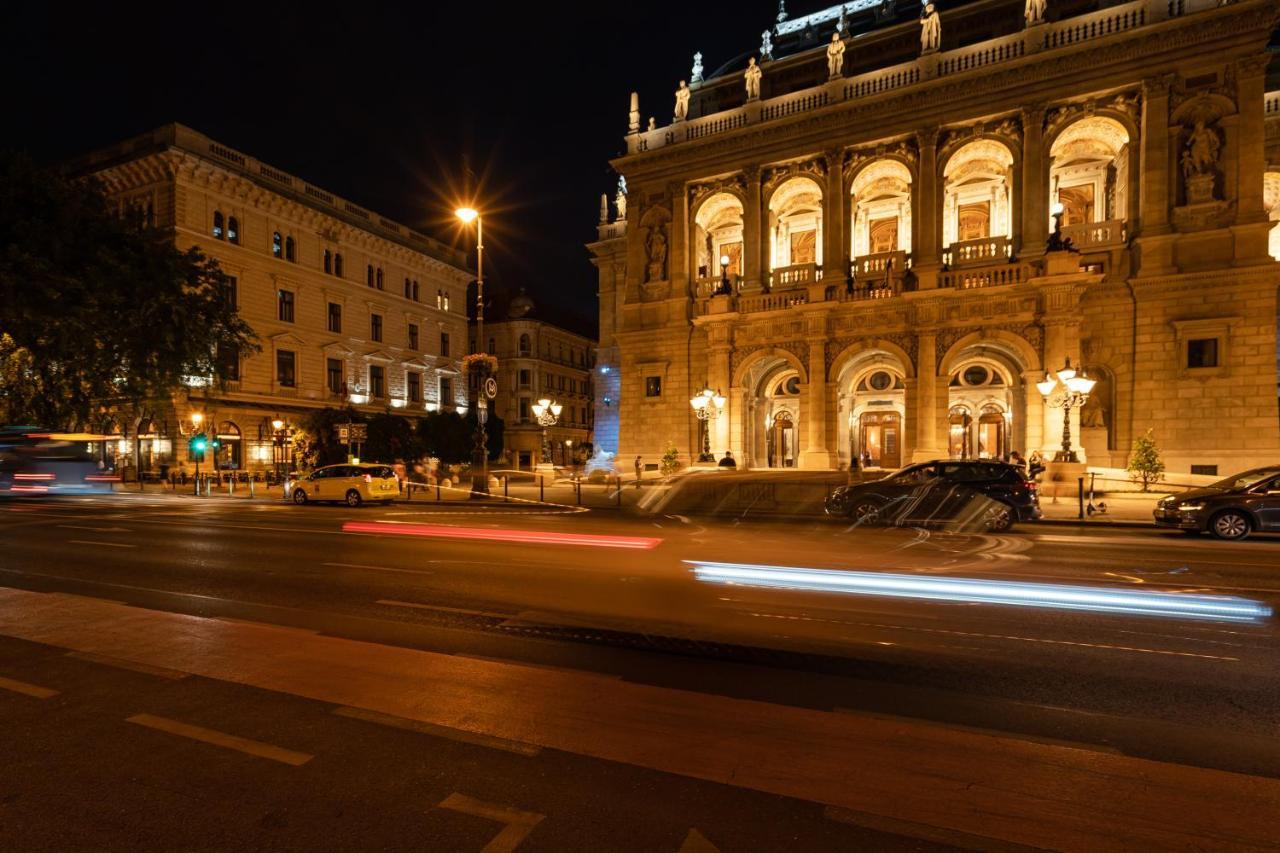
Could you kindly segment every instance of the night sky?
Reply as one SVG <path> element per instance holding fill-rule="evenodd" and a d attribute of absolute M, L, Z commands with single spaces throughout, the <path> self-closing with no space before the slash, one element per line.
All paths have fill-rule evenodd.
<path fill-rule="evenodd" d="M 526 287 L 546 318 L 593 334 L 596 323 L 595 276 L 583 244 L 594 237 L 600 195 L 617 181 L 607 162 L 621 150 L 631 89 L 640 90 L 642 114 L 668 121 L 676 82 L 688 76 L 694 49 L 703 51 L 707 74 L 732 57 L 753 49 L 777 12 L 774 0 L 733 3 L 653 3 L 571 4 L 428 4 L 391 10 L 368 4 L 346 4 L 337 12 L 306 4 L 103 4 L 81 11 L 59 4 L 19 3 L 6 10 L 6 48 L 0 55 L 7 82 L 0 145 L 27 150 L 49 163 L 176 121 L 389 217 L 458 244 L 470 245 L 451 220 L 456 198 L 471 193 L 486 215 L 486 280 L 501 287 Z M 806 14 L 829 4 L 792 1 L 791 15 Z M 465 165 L 478 177 L 468 188 Z"/>

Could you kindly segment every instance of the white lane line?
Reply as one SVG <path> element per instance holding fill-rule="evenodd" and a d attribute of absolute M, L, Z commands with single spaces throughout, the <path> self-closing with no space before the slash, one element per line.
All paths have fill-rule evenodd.
<path fill-rule="evenodd" d="M 98 541 L 86 540 L 78 540 L 72 539 L 67 541 L 71 544 L 79 544 L 104 547 L 129 548 L 136 548 L 137 546 L 133 544 Z"/>
<path fill-rule="evenodd" d="M 425 722 L 349 706 L 342 706 L 333 710 L 333 714 L 375 724 L 407 730 L 464 743 L 506 751 L 528 757 L 536 757 L 543 749 L 537 745 Z"/>
<path fill-rule="evenodd" d="M 379 571 L 397 573 L 403 573 L 423 575 L 430 575 L 435 573 L 429 570 L 422 570 L 379 566 L 364 564 L 355 564 L 339 562 L 326 562 L 321 565 L 331 567 L 348 568 Z"/>
<path fill-rule="evenodd" d="M 546 815 L 519 810 L 478 800 L 462 794 L 454 793 L 437 805 L 439 807 L 504 824 L 503 830 L 482 848 L 481 853 L 511 853 Z"/>
<path fill-rule="evenodd" d="M 32 684 L 0 676 L 0 688 L 13 692 L 40 699 L 46 699 L 58 695 L 58 691 Z"/>
<path fill-rule="evenodd" d="M 462 614 L 483 616 L 507 620 L 513 618 L 519 614 L 507 613 L 499 613 L 495 612 L 452 607 L 394 600 L 378 600 L 374 603 L 383 605 L 445 612 Z"/>
<path fill-rule="evenodd" d="M 140 673 L 170 680 L 180 680 L 188 677 L 189 673 L 162 667 L 159 667 L 94 653 L 74 651 L 67 653 L 67 657 L 116 668 Z"/>
<path fill-rule="evenodd" d="M 58 525 L 62 529 L 82 530 L 96 532 L 123 533 L 131 532 L 128 529 L 121 527 L 81 526 L 83 525 Z"/>
<path fill-rule="evenodd" d="M 314 756 L 214 730 L 148 714 L 138 714 L 130 717 L 125 721 L 175 735 L 180 736 L 293 766 L 300 766 L 310 761 Z"/>

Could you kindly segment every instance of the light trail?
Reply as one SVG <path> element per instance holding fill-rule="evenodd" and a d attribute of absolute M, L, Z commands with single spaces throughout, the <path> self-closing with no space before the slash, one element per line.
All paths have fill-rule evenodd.
<path fill-rule="evenodd" d="M 1230 596 L 1217 596 L 1097 587 L 959 578 L 944 578 L 864 571 L 828 570 L 697 561 L 687 561 L 699 581 L 723 584 L 956 602 L 977 603 L 1184 618 L 1215 619 L 1248 622 L 1270 617 L 1271 607 L 1253 600 Z"/>
<path fill-rule="evenodd" d="M 494 541 L 527 544 L 563 545 L 646 550 L 655 548 L 664 541 L 660 538 L 580 534 L 511 529 L 473 528 L 393 522 L 345 522 L 342 528 L 344 532 L 382 534 L 485 541 Z"/>

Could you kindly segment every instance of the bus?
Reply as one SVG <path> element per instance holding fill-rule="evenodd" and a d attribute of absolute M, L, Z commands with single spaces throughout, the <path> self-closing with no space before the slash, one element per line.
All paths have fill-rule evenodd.
<path fill-rule="evenodd" d="M 100 468 L 100 456 L 94 453 L 95 445 L 108 437 L 86 433 L 56 433 L 33 427 L 0 427 L 0 496 L 17 497 L 35 495 L 110 492 L 120 476 Z"/>

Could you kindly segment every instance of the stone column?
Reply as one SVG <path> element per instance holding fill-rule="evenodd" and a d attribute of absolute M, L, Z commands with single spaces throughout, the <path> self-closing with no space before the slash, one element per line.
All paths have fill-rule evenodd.
<path fill-rule="evenodd" d="M 683 185 L 672 183 L 668 188 L 668 194 L 671 199 L 671 208 L 672 218 L 669 230 L 668 261 L 668 277 L 671 283 L 672 296 L 686 296 L 690 293 L 689 244 L 688 237 L 690 226 L 688 195 Z"/>
<path fill-rule="evenodd" d="M 1169 164 L 1169 89 L 1173 74 L 1160 77 L 1143 80 L 1143 107 L 1141 123 L 1140 202 L 1140 236 L 1152 236 L 1169 233 L 1169 210 L 1172 194 L 1171 178 Z"/>
<path fill-rule="evenodd" d="M 827 445 L 827 386 L 825 372 L 825 333 L 822 318 L 818 316 L 816 324 L 811 318 L 809 325 L 808 383 L 805 389 L 804 419 L 807 425 L 806 432 L 807 441 L 800 462 L 802 468 L 823 470 L 835 468 L 834 457 Z"/>
<path fill-rule="evenodd" d="M 933 127 L 917 132 L 916 137 L 919 153 L 919 171 L 913 187 L 912 196 L 914 209 L 912 219 L 914 231 L 912 243 L 913 253 L 913 266 L 919 279 L 920 289 L 935 288 L 940 246 L 939 225 L 941 213 L 938 201 L 940 197 L 937 169 L 937 127 Z"/>
<path fill-rule="evenodd" d="M 762 213 L 760 170 L 756 167 L 751 167 L 745 170 L 746 190 L 746 198 L 743 215 L 743 242 L 742 257 L 744 290 L 760 290 L 763 281 L 761 267 L 764 237 L 761 221 Z"/>
<path fill-rule="evenodd" d="M 722 341 L 716 341 L 711 345 L 709 353 L 708 380 L 711 388 L 726 396 L 726 405 L 720 416 L 709 424 L 711 449 L 712 454 L 718 459 L 723 456 L 725 450 L 731 448 L 731 424 L 736 420 L 741 421 L 740 413 L 734 405 L 734 396 L 732 392 L 725 394 L 726 389 L 730 389 L 730 355 L 731 347 Z M 722 336 L 712 335 L 713 341 Z M 723 331 L 728 332 L 727 325 Z"/>
<path fill-rule="evenodd" d="M 1042 104 L 1022 109 L 1023 136 L 1021 210 L 1021 245 L 1015 247 L 1018 254 L 1024 256 L 1042 254 L 1048 234 L 1048 194 L 1046 165 L 1047 157 L 1043 149 L 1043 126 L 1045 110 Z"/>
<path fill-rule="evenodd" d="M 907 409 L 915 411 L 916 439 L 912 461 L 926 461 L 936 458 L 939 454 L 938 429 L 945 410 L 939 411 L 938 390 L 936 335 L 930 332 L 918 333 L 918 350 L 915 395 L 907 395 Z"/>
<path fill-rule="evenodd" d="M 826 181 L 824 192 L 824 249 L 823 278 L 826 284 L 843 284 L 849 256 L 847 234 L 848 228 L 842 166 L 843 154 L 838 148 L 825 153 Z"/>
<path fill-rule="evenodd" d="M 1044 380 L 1045 371 L 1027 371 L 1023 373 L 1025 406 L 1024 427 L 1025 448 L 1021 450 L 1026 457 L 1034 450 L 1040 450 L 1043 455 L 1047 449 L 1045 439 L 1045 417 L 1043 400 L 1035 384 Z"/>
<path fill-rule="evenodd" d="M 1238 136 L 1237 154 L 1238 192 L 1238 223 L 1263 221 L 1267 218 L 1263 196 L 1263 177 L 1266 165 L 1264 113 L 1265 77 L 1268 55 L 1262 54 L 1238 61 L 1237 87 L 1238 121 L 1236 132 Z"/>

